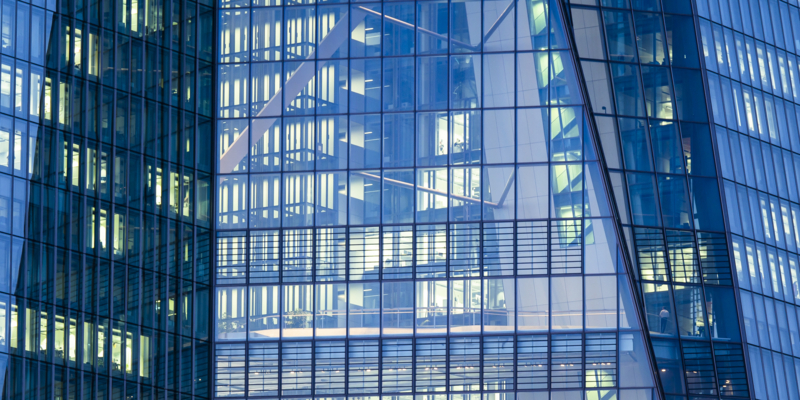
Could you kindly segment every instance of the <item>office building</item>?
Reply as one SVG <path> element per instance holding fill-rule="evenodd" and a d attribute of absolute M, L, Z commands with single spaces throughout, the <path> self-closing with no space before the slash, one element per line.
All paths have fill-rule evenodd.
<path fill-rule="evenodd" d="M 2 399 L 593 400 L 800 399 L 800 183 L 800 8 L 796 0 L 423 0 L 415 1 L 191 0 L 1 0 L 0 7 L 0 363 Z"/>

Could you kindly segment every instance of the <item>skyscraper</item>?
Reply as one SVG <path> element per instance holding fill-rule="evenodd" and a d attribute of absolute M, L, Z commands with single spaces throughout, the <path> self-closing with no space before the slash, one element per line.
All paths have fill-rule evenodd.
<path fill-rule="evenodd" d="M 637 308 L 620 231 L 613 216 L 605 170 L 600 161 L 595 124 L 586 101 L 564 6 L 557 1 L 487 1 L 318 4 L 267 2 L 220 2 L 217 83 L 217 178 L 214 395 L 221 398 L 321 397 L 452 399 L 484 399 L 552 398 L 652 398 L 656 363 L 641 332 L 645 322 Z"/>
<path fill-rule="evenodd" d="M 800 10 L 796 0 L 430 0 L 404 1 L 210 0 L 0 0 L 0 371 L 0 399 L 24 399 L 527 400 L 621 400 L 800 399 L 800 128 Z"/>
<path fill-rule="evenodd" d="M 211 340 L 210 327 L 213 216 L 211 209 L 212 182 L 213 100 L 197 94 L 213 90 L 214 4 L 189 1 L 9 1 L 2 2 L 0 62 L 0 362 L 3 399 L 188 399 L 209 397 Z"/>

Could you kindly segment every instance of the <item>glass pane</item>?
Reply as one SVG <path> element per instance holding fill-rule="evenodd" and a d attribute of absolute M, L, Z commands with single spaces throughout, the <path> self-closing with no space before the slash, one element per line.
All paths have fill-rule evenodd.
<path fill-rule="evenodd" d="M 517 53 L 517 106 L 531 106 L 546 105 L 548 102 L 549 64 L 548 60 L 549 56 L 547 52 L 539 52 L 535 53 Z"/>
<path fill-rule="evenodd" d="M 392 335 L 409 335 L 413 333 L 414 326 L 413 322 L 414 318 L 414 296 L 412 295 L 414 290 L 413 282 L 383 282 L 383 293 L 382 318 L 383 334 Z"/>
<path fill-rule="evenodd" d="M 337 336 L 344 337 L 346 334 L 347 320 L 347 285 L 343 283 L 339 284 L 316 284 L 315 295 L 315 328 L 316 336 Z"/>
<path fill-rule="evenodd" d="M 472 280 L 456 280 L 450 281 L 450 331 L 454 333 L 480 332 L 481 326 L 481 310 L 482 306 L 481 285 L 481 279 L 474 279 Z"/>
<path fill-rule="evenodd" d="M 617 278 L 614 274 L 609 276 L 586 276 L 585 280 L 586 296 L 585 300 L 586 304 L 585 308 L 586 318 L 586 329 L 616 329 L 617 325 Z"/>
<path fill-rule="evenodd" d="M 489 164 L 506 163 L 513 159 L 515 155 L 515 148 L 514 121 L 515 117 L 514 110 L 483 110 L 483 125 L 484 139 L 482 144 L 483 150 L 483 162 Z"/>
<path fill-rule="evenodd" d="M 311 337 L 313 334 L 312 330 L 313 322 L 313 285 L 284 285 L 283 288 L 283 337 Z"/>
<path fill-rule="evenodd" d="M 675 314 L 672 307 L 669 285 L 663 284 L 643 283 L 643 294 L 645 306 L 646 317 L 651 335 L 667 335 L 674 336 L 676 332 Z"/>
<path fill-rule="evenodd" d="M 447 320 L 448 316 L 447 309 L 448 305 L 447 292 L 448 292 L 447 281 L 416 281 L 416 312 L 415 321 L 416 331 L 418 334 L 439 333 L 447 333 Z"/>
<path fill-rule="evenodd" d="M 638 225 L 657 226 L 661 226 L 661 220 L 658 208 L 658 202 L 656 197 L 655 182 L 654 176 L 642 173 L 628 173 L 627 177 L 630 199 L 630 203 L 634 224 Z"/>
<path fill-rule="evenodd" d="M 514 105 L 514 54 L 483 54 L 483 101 L 484 107 L 510 107 Z"/>
<path fill-rule="evenodd" d="M 246 292 L 244 287 L 230 287 L 228 288 L 218 288 L 216 292 L 216 300 L 215 304 L 216 312 L 216 338 L 219 340 L 245 340 L 247 330 L 246 299 Z"/>
<path fill-rule="evenodd" d="M 551 302 L 552 316 L 551 318 L 553 330 L 570 330 L 583 328 L 583 302 L 582 277 L 553 277 L 551 280 Z"/>
<path fill-rule="evenodd" d="M 250 286 L 249 311 L 249 316 L 248 339 L 280 338 L 280 286 Z"/>
<path fill-rule="evenodd" d="M 376 282 L 368 283 L 349 283 L 349 290 L 348 315 L 349 334 L 353 336 L 378 335 L 380 327 L 380 283 Z"/>
<path fill-rule="evenodd" d="M 702 294 L 702 289 L 698 287 L 674 285 L 675 306 L 678 312 L 677 314 L 678 329 L 682 337 L 703 338 L 707 338 L 707 329 L 703 304 L 704 298 Z"/>
<path fill-rule="evenodd" d="M 649 358 L 639 357 L 646 352 L 640 331 L 630 333 L 621 333 L 619 336 L 619 375 L 624 378 L 619 380 L 620 387 L 645 387 L 653 385 L 653 382 L 649 365 Z M 622 400 L 628 400 L 624 396 Z M 640 400 L 643 398 L 635 398 Z"/>
<path fill-rule="evenodd" d="M 519 278 L 517 281 L 517 329 L 520 331 L 547 331 L 549 326 L 549 278 Z"/>
<path fill-rule="evenodd" d="M 515 324 L 515 296 L 514 279 L 484 279 L 485 290 L 483 320 L 484 331 L 489 332 L 513 332 Z"/>

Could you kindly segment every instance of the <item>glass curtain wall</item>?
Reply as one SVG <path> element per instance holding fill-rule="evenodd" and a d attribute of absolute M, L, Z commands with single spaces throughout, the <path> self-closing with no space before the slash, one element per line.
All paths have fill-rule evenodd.
<path fill-rule="evenodd" d="M 752 381 L 747 378 L 745 350 L 742 345 L 739 311 L 748 307 L 737 309 L 731 262 L 741 263 L 738 249 L 744 249 L 742 240 L 726 235 L 717 162 L 725 166 L 727 156 L 715 157 L 713 143 L 728 143 L 727 132 L 719 131 L 716 104 L 713 117 L 708 115 L 705 88 L 714 96 L 722 92 L 717 78 L 705 79 L 701 54 L 714 53 L 713 43 L 698 48 L 698 34 L 705 29 L 702 20 L 698 28 L 692 1 L 624 0 L 572 0 L 570 6 L 573 29 L 582 69 L 625 236 L 636 266 L 638 285 L 644 304 L 644 313 L 664 391 L 669 399 L 735 397 L 750 397 Z M 795 369 L 780 361 L 781 371 L 787 371 L 785 382 L 795 382 Z M 739 210 L 729 213 L 731 226 L 738 224 Z M 783 252 L 779 264 L 788 268 L 790 258 Z M 715 48 L 733 51 L 732 40 Z M 778 266 L 778 253 L 773 249 L 769 259 Z M 761 373 L 764 368 L 753 366 L 753 371 Z M 770 213 L 768 201 L 764 219 Z"/>
<path fill-rule="evenodd" d="M 211 192 L 213 115 L 212 99 L 214 3 L 177 0 L 26 1 L 4 0 L 0 9 L 0 373 L 0 396 L 4 399 L 186 399 L 209 398 L 211 267 L 212 235 Z"/>
<path fill-rule="evenodd" d="M 215 184 L 214 398 L 280 398 L 459 399 L 575 399 L 658 399 L 640 324 L 596 152 L 559 1 L 552 0 L 469 0 L 465 1 L 333 2 L 262 0 L 222 0 L 218 5 Z"/>
<path fill-rule="evenodd" d="M 797 56 L 800 52 L 800 14 L 797 1 L 729 1 L 711 2 L 700 0 L 697 4 L 699 35 L 702 47 L 702 57 L 710 95 L 711 115 L 724 192 L 743 319 L 743 339 L 747 344 L 755 398 L 797 398 L 800 373 L 800 347 L 798 321 L 800 309 L 800 290 L 798 286 L 799 218 L 798 179 L 800 175 L 800 141 L 797 118 L 800 110 L 800 75 Z"/>

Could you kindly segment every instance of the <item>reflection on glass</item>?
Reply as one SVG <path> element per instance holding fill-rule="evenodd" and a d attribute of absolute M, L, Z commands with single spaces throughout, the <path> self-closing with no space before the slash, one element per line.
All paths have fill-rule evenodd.
<path fill-rule="evenodd" d="M 317 337 L 322 336 L 346 336 L 347 312 L 347 285 L 343 283 L 339 284 L 317 284 L 315 290 L 315 332 Z"/>
<path fill-rule="evenodd" d="M 546 331 L 549 326 L 549 278 L 519 278 L 517 281 L 517 329 L 520 331 Z"/>
<path fill-rule="evenodd" d="M 313 334 L 312 330 L 313 322 L 313 285 L 285 285 L 283 288 L 283 337 L 311 337 Z"/>
<path fill-rule="evenodd" d="M 642 283 L 646 315 L 650 333 L 657 335 L 670 335 L 672 336 L 676 334 L 675 316 L 670 299 L 670 289 L 668 284 Z"/>
<path fill-rule="evenodd" d="M 380 283 L 376 282 L 370 283 L 351 283 L 349 287 L 348 316 L 349 334 L 354 336 L 375 335 L 379 335 L 380 323 Z"/>
<path fill-rule="evenodd" d="M 383 295 L 382 312 L 382 318 L 383 334 L 394 335 L 404 335 L 413 333 L 414 303 L 414 287 L 413 282 L 384 282 L 382 290 Z"/>
<path fill-rule="evenodd" d="M 583 290 L 576 290 L 583 287 L 581 277 L 553 277 L 551 280 L 551 308 L 552 312 L 551 321 L 553 330 L 568 330 L 581 329 L 583 325 Z"/>
<path fill-rule="evenodd" d="M 450 281 L 450 331 L 456 333 L 480 332 L 482 300 L 481 291 L 481 279 L 472 279 L 470 280 L 460 280 Z"/>
<path fill-rule="evenodd" d="M 484 331 L 490 332 L 513 332 L 515 324 L 515 294 L 514 279 L 485 279 L 484 282 L 485 289 L 483 319 Z"/>
<path fill-rule="evenodd" d="M 614 274 L 609 276 L 585 276 L 585 282 L 586 294 L 585 319 L 586 329 L 616 329 L 617 325 L 617 278 Z"/>
<path fill-rule="evenodd" d="M 218 288 L 216 292 L 216 337 L 220 340 L 242 340 L 246 338 L 247 319 L 245 306 L 246 304 L 246 295 L 245 288 L 241 287 L 230 287 L 228 288 Z M 14 333 L 13 327 L 11 332 Z"/>
<path fill-rule="evenodd" d="M 703 307 L 704 298 L 700 287 L 675 285 L 674 288 L 675 304 L 677 312 L 678 329 L 682 337 L 688 337 L 707 338 L 707 329 Z"/>
<path fill-rule="evenodd" d="M 447 298 L 447 281 L 416 281 L 416 313 L 415 320 L 416 332 L 420 334 L 433 333 L 446 333 L 447 329 L 447 309 L 448 305 Z"/>
<path fill-rule="evenodd" d="M 280 338 L 280 314 L 279 310 L 280 300 L 280 286 L 250 286 L 249 311 L 249 317 L 248 338 L 253 339 Z"/>

